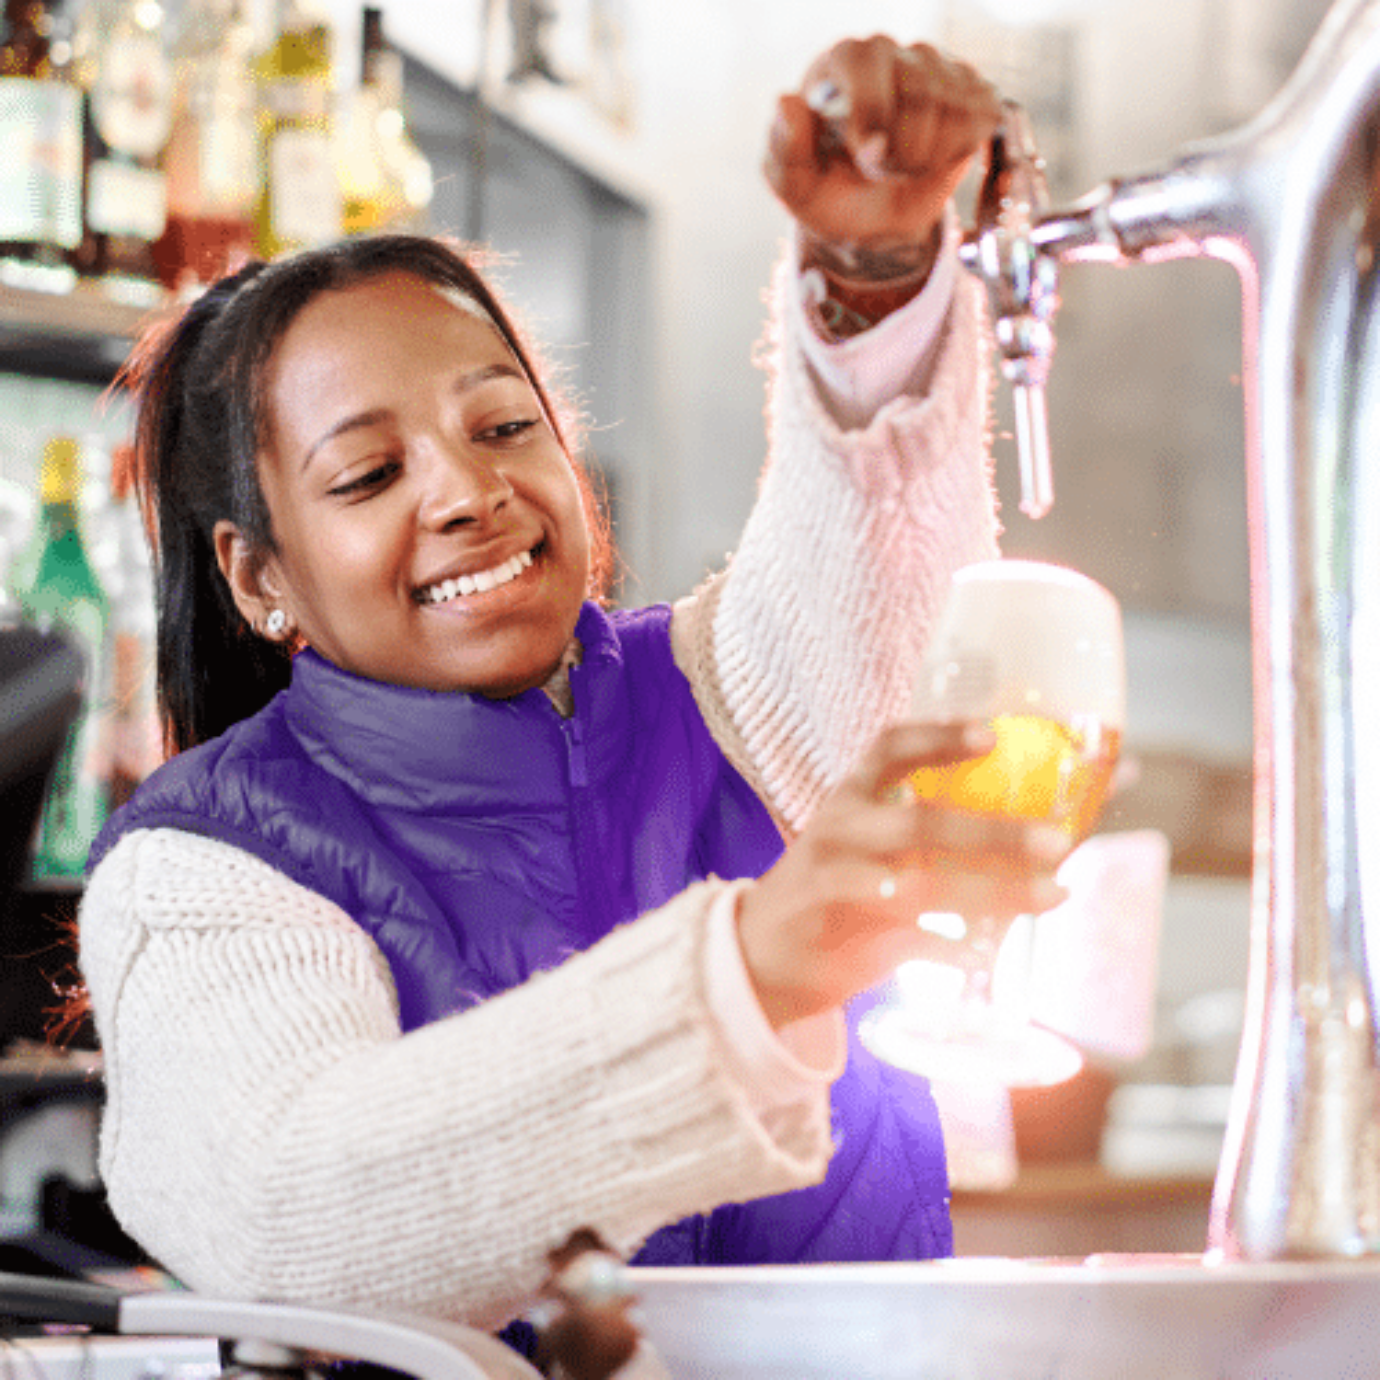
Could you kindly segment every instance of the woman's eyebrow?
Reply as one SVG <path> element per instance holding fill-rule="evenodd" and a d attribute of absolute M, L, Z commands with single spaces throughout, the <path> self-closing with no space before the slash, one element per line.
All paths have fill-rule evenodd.
<path fill-rule="evenodd" d="M 364 429 L 388 420 L 393 414 L 388 408 L 375 408 L 358 413 L 350 414 L 333 424 L 310 446 L 304 457 L 301 468 L 304 472 L 319 450 L 334 439 L 353 430 Z M 525 384 L 529 381 L 522 370 L 515 365 L 504 362 L 495 362 L 464 373 L 455 380 L 453 392 L 463 394 L 495 378 L 512 377 Z"/>
<path fill-rule="evenodd" d="M 503 361 L 489 364 L 461 375 L 455 382 L 454 391 L 460 393 L 470 390 L 494 378 L 505 377 L 512 377 L 525 384 L 529 383 L 526 374 L 514 363 Z"/>
<path fill-rule="evenodd" d="M 310 446 L 304 457 L 301 468 L 304 473 L 318 452 L 331 441 L 352 430 L 364 429 L 387 420 L 392 414 L 388 409 L 376 408 L 361 413 L 351 414 L 335 423 Z"/>

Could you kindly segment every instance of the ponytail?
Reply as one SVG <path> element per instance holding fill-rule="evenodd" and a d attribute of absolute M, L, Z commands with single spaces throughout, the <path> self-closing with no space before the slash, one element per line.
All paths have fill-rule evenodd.
<path fill-rule="evenodd" d="M 210 539 L 199 526 L 187 526 L 158 559 L 156 669 L 165 747 L 172 754 L 214 737 L 263 708 L 291 679 L 291 662 L 288 648 L 255 635 L 231 600 Z"/>
<path fill-rule="evenodd" d="M 291 679 L 288 650 L 253 635 L 236 606 L 218 566 L 213 537 L 216 522 L 229 518 L 257 544 L 271 545 L 266 509 L 257 482 L 253 430 L 231 416 L 236 399 L 225 385 L 225 362 L 216 358 L 217 324 L 235 293 L 264 267 L 256 263 L 204 293 L 181 318 L 148 334 L 132 356 L 123 376 L 136 392 L 135 482 L 154 555 L 158 703 L 166 751 L 174 754 L 211 738 L 262 708 Z"/>

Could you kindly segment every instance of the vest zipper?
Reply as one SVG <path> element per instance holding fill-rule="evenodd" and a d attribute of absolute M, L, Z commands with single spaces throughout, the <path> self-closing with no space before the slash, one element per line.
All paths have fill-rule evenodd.
<path fill-rule="evenodd" d="M 588 785 L 588 774 L 584 728 L 577 714 L 568 719 L 562 719 L 562 728 L 566 741 L 569 784 L 575 787 L 584 787 Z"/>
<path fill-rule="evenodd" d="M 575 877 L 582 915 L 595 922 L 599 935 L 616 919 L 617 914 L 608 884 L 606 859 L 601 855 L 596 826 L 597 814 L 589 798 L 590 778 L 587 751 L 587 726 L 578 710 L 575 715 L 562 721 L 562 730 L 565 735 Z"/>

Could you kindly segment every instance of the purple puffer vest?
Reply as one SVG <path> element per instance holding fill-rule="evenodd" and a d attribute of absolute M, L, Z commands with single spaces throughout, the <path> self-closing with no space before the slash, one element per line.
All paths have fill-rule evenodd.
<path fill-rule="evenodd" d="M 502 701 L 383 685 L 343 672 L 308 649 L 295 658 L 292 684 L 257 715 L 162 767 L 110 821 L 92 850 L 90 868 L 131 829 L 170 826 L 217 838 L 254 854 L 337 904 L 373 937 L 391 966 L 406 1030 L 471 1006 L 555 964 L 712 873 L 727 878 L 761 874 L 781 853 L 782 839 L 760 801 L 715 744 L 671 655 L 667 607 L 611 615 L 586 604 L 577 627 L 585 658 L 570 674 L 577 712 L 564 721 L 539 689 Z M 952 1253 L 947 1180 L 938 1116 L 925 1081 L 880 1065 L 850 1034 L 849 1065 L 832 1094 L 835 1153 L 824 1183 L 805 1190 L 725 1207 L 656 1232 L 636 1258 L 642 1264 L 745 1264 L 930 1258 Z"/>

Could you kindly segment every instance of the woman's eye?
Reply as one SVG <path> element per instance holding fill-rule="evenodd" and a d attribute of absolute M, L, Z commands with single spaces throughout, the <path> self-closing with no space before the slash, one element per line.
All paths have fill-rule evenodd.
<path fill-rule="evenodd" d="M 366 471 L 328 490 L 329 495 L 339 497 L 361 496 L 380 488 L 390 480 L 398 468 L 396 461 L 384 461 L 371 467 Z"/>
<path fill-rule="evenodd" d="M 533 428 L 539 424 L 537 418 L 520 418 L 507 421 L 485 428 L 478 433 L 478 439 L 485 440 L 512 441 L 520 438 Z"/>

